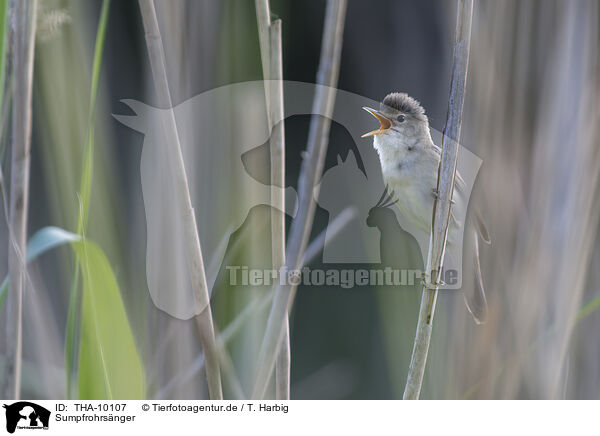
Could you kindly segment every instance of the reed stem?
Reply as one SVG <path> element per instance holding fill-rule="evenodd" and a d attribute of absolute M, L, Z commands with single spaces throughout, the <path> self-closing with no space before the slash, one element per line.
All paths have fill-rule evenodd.
<path fill-rule="evenodd" d="M 171 147 L 170 161 L 173 171 L 177 191 L 180 217 L 183 222 L 185 233 L 186 249 L 195 301 L 199 309 L 199 313 L 195 318 L 204 352 L 209 395 L 211 399 L 222 399 L 222 389 L 218 348 L 216 343 L 212 313 L 209 296 L 203 259 L 194 210 L 192 206 L 189 187 L 168 83 L 165 54 L 153 0 L 139 0 L 139 6 L 141 11 L 150 63 L 157 95 L 162 107 L 169 109 L 169 118 L 163 125 L 167 140 L 166 146 Z"/>
<path fill-rule="evenodd" d="M 282 51 L 281 20 L 271 21 L 269 0 L 256 0 L 255 3 L 265 91 L 265 99 L 267 111 L 267 119 L 270 137 L 271 182 L 273 187 L 285 187 L 285 152 L 283 94 Z M 278 210 L 285 210 L 285 197 L 282 190 L 278 195 L 277 190 L 272 189 L 271 196 L 272 207 L 271 222 L 272 256 L 272 265 L 274 269 L 280 269 L 285 263 L 285 215 L 279 214 Z M 284 331 L 281 348 L 277 356 L 275 372 L 276 399 L 289 399 L 290 385 L 290 361 L 289 316 L 286 316 Z M 274 119 L 280 121 L 274 125 Z"/>
<path fill-rule="evenodd" d="M 281 20 L 275 20 L 270 27 L 270 63 L 271 71 L 269 83 L 270 87 L 270 102 L 271 122 L 279 121 L 272 127 L 270 139 L 271 169 L 271 183 L 273 187 L 285 188 L 285 143 L 282 50 Z M 273 267 L 279 270 L 285 263 L 285 214 L 280 212 L 285 210 L 285 198 L 283 189 L 272 189 L 271 195 L 272 207 L 272 253 Z M 276 400 L 288 400 L 290 396 L 290 374 L 291 354 L 289 330 L 289 314 L 285 315 L 282 344 L 277 355 L 275 373 Z"/>
<path fill-rule="evenodd" d="M 12 50 L 13 62 L 13 125 L 9 219 L 9 238 L 8 255 L 10 286 L 7 298 L 7 350 L 3 397 L 7 398 L 19 399 L 21 382 L 22 349 L 23 290 L 26 280 L 26 239 L 29 191 L 32 108 L 32 93 L 37 5 L 37 0 L 26 1 L 18 0 L 12 3 L 14 32 L 13 30 L 14 45 Z"/>
<path fill-rule="evenodd" d="M 469 56 L 473 0 L 459 0 L 458 4 L 451 84 L 447 118 L 442 143 L 442 151 L 438 175 L 437 188 L 439 195 L 434 202 L 432 224 L 426 270 L 426 274 L 410 366 L 403 398 L 407 400 L 419 400 L 432 332 L 432 326 L 446 242 L 455 177 L 463 107 Z"/>
<path fill-rule="evenodd" d="M 317 79 L 316 93 L 313 103 L 312 114 L 324 114 L 324 116 L 312 115 L 307 146 L 307 155 L 302 164 L 298 185 L 298 213 L 292 224 L 286 252 L 286 265 L 288 271 L 300 269 L 312 226 L 316 204 L 314 198 L 318 193 L 318 182 L 322 173 L 328 143 L 331 121 L 335 100 L 341 53 L 346 5 L 346 0 L 328 0 Z M 284 336 L 286 319 L 298 286 L 288 284 L 277 287 L 268 320 L 265 334 L 259 355 L 258 372 L 253 392 L 252 398 L 263 399 Z"/>

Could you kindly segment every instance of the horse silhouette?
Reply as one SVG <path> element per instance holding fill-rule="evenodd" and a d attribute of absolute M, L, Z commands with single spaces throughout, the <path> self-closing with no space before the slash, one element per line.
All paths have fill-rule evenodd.
<path fill-rule="evenodd" d="M 190 273 L 187 260 L 186 241 L 173 169 L 173 144 L 167 144 L 163 127 L 174 112 L 193 207 L 195 211 L 206 270 L 209 293 L 213 287 L 231 234 L 243 224 L 252 208 L 259 205 L 271 205 L 271 190 L 284 191 L 286 202 L 285 213 L 294 216 L 296 211 L 297 195 L 294 189 L 268 185 L 258 181 L 247 173 L 241 155 L 269 139 L 256 110 L 240 112 L 240 105 L 257 98 L 252 88 L 234 95 L 219 93 L 189 100 L 177 106 L 173 110 L 156 108 L 134 100 L 123 100 L 137 115 L 112 115 L 121 123 L 145 135 L 140 164 L 142 190 L 147 227 L 146 270 L 149 291 L 155 306 L 180 319 L 188 319 L 205 309 L 196 305 L 191 288 Z"/>

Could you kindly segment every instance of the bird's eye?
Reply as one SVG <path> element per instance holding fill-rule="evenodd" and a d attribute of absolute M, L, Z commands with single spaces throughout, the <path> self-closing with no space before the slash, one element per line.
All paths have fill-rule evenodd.
<path fill-rule="evenodd" d="M 397 121 L 400 122 L 404 122 L 406 117 L 404 116 L 406 115 L 401 114 L 399 116 L 398 114 Z"/>

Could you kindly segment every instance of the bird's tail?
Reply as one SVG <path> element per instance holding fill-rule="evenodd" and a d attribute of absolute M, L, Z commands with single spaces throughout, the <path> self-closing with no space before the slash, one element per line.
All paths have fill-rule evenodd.
<path fill-rule="evenodd" d="M 476 211 L 474 217 L 469 216 L 465 233 L 463 260 L 463 278 L 468 278 L 472 277 L 474 282 L 472 288 L 468 286 L 463 286 L 464 290 L 463 295 L 467 308 L 472 315 L 477 324 L 481 324 L 487 322 L 488 308 L 480 262 L 479 243 L 480 239 L 489 244 L 490 240 L 488 231 L 479 214 Z"/>

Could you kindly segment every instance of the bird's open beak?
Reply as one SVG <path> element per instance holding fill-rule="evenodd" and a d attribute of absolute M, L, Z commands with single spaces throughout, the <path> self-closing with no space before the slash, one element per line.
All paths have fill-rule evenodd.
<path fill-rule="evenodd" d="M 391 128 L 392 123 L 389 119 L 382 115 L 380 111 L 367 107 L 363 107 L 364 111 L 365 110 L 375 117 L 380 123 L 380 128 L 376 130 L 371 131 L 361 136 L 366 137 L 380 134 L 385 132 Z"/>

